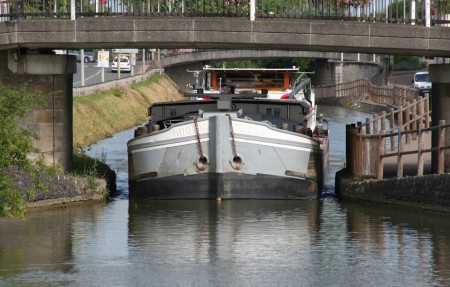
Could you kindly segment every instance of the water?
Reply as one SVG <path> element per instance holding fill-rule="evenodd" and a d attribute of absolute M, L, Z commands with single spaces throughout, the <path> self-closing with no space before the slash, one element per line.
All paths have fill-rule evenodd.
<path fill-rule="evenodd" d="M 78 205 L 28 213 L 26 219 L 0 219 L 0 286 L 241 286 L 450 286 L 450 221 L 448 214 L 434 213 L 398 207 L 339 202 L 333 195 L 334 172 L 344 166 L 345 148 L 345 124 L 364 118 L 365 114 L 334 107 L 321 107 L 320 111 L 330 119 L 331 138 L 330 153 L 330 173 L 324 198 L 319 201 L 278 201 L 270 200 L 210 201 L 150 201 L 143 203 L 129 202 L 127 198 L 127 163 L 125 142 L 132 137 L 133 131 L 127 131 L 100 142 L 89 150 L 89 154 L 104 158 L 118 173 L 118 186 L 122 194 L 108 203 Z"/>

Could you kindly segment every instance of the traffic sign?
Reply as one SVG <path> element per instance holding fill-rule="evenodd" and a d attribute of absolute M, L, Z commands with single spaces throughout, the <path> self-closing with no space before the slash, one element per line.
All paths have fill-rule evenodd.
<path fill-rule="evenodd" d="M 112 49 L 112 52 L 115 53 L 121 53 L 136 54 L 138 53 L 138 49 Z"/>

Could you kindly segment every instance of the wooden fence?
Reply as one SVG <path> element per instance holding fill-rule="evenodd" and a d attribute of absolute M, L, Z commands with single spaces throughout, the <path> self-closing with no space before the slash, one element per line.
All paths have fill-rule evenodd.
<path fill-rule="evenodd" d="M 419 98 L 419 94 L 417 89 L 399 86 L 378 86 L 374 85 L 367 79 L 361 79 L 350 82 L 334 85 L 315 87 L 315 95 L 317 99 L 349 97 L 353 97 L 361 94 L 367 96 L 368 99 L 379 104 L 384 104 L 392 106 L 405 106 L 408 101 L 410 103 Z"/>
<path fill-rule="evenodd" d="M 347 169 L 352 175 L 356 175 L 362 178 L 371 178 L 382 179 L 384 175 L 384 164 L 386 159 L 390 157 L 396 157 L 396 161 L 397 177 L 404 177 L 404 156 L 412 154 L 417 154 L 417 171 L 416 175 L 420 176 L 424 174 L 424 154 L 432 152 L 436 152 L 438 174 L 444 173 L 444 153 L 450 146 L 445 145 L 445 129 L 450 127 L 450 124 L 445 124 L 445 121 L 440 121 L 438 126 L 430 127 L 431 113 L 428 94 L 426 96 L 398 108 L 397 109 L 391 108 L 388 113 L 384 112 L 380 115 L 373 115 L 373 119 L 367 118 L 365 123 L 360 122 L 356 124 L 347 125 L 346 136 L 347 152 L 346 150 Z M 429 140 L 431 131 L 437 131 L 439 136 L 438 145 L 430 148 L 425 148 L 424 139 L 425 137 Z M 405 150 L 405 145 L 410 144 L 413 139 L 414 147 L 409 146 L 408 150 Z"/>

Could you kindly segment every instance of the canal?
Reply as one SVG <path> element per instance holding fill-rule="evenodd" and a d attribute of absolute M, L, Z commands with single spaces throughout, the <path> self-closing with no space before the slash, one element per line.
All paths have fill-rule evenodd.
<path fill-rule="evenodd" d="M 154 201 L 143 204 L 128 204 L 126 141 L 132 137 L 133 131 L 122 132 L 91 147 L 88 154 L 105 160 L 118 174 L 119 195 L 107 203 L 81 205 L 28 213 L 25 219 L 0 219 L 0 286 L 91 286 L 355 286 L 450 286 L 450 220 L 448 214 L 428 212 L 394 206 L 339 202 L 334 195 L 334 173 L 345 165 L 345 125 L 363 119 L 368 115 L 342 108 L 324 106 L 319 109 L 329 120 L 331 132 L 330 161 L 330 172 L 323 198 L 318 201 L 239 200 L 231 201 Z"/>

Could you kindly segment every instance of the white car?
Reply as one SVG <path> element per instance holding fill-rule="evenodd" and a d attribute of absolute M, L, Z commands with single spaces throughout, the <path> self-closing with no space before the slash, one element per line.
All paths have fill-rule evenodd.
<path fill-rule="evenodd" d="M 419 89 L 419 94 L 424 95 L 422 94 L 429 93 L 430 95 L 431 91 L 432 85 L 430 81 L 429 80 L 429 73 L 427 72 L 418 72 L 416 73 L 415 73 L 412 81 L 413 85 L 413 87 Z"/>
<path fill-rule="evenodd" d="M 128 57 L 121 57 L 120 60 L 120 71 L 126 72 L 130 72 L 131 70 L 131 63 Z M 111 65 L 111 71 L 113 72 L 117 72 L 118 68 L 118 57 L 115 57 Z"/>

